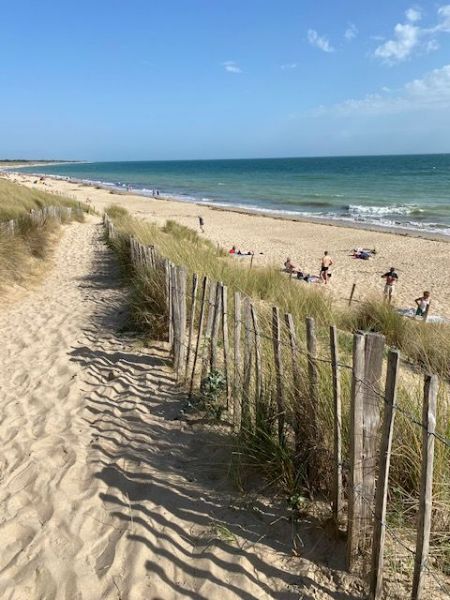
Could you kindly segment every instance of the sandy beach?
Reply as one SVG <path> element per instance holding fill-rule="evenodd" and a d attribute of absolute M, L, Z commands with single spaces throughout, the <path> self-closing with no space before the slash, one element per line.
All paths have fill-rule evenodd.
<path fill-rule="evenodd" d="M 70 224 L 64 231 L 43 285 L 26 293 L 18 302 L 1 308 L 0 328 L 2 332 L 0 386 L 2 392 L 0 478 L 1 520 L 0 597 L 5 600 L 211 600 L 217 598 L 225 600 L 296 600 L 300 597 L 325 600 L 338 597 L 353 598 L 362 590 L 360 582 L 343 571 L 344 541 L 335 541 L 313 520 L 306 520 L 296 532 L 302 541 L 302 557 L 292 557 L 293 529 L 282 501 L 235 493 L 223 466 L 229 447 L 223 429 L 205 426 L 202 419 L 178 418 L 186 397 L 176 384 L 167 349 L 162 342 L 144 349 L 124 326 L 127 321 L 127 298 L 114 257 L 103 242 L 99 218 L 84 224 Z"/>
<path fill-rule="evenodd" d="M 81 201 L 89 201 L 97 210 L 102 211 L 112 203 L 123 204 L 133 215 L 162 224 L 167 220 L 171 219 L 198 230 L 198 215 L 205 219 L 205 236 L 226 249 L 235 245 L 243 251 L 255 251 L 254 265 L 274 264 L 280 268 L 288 255 L 305 273 L 318 274 L 323 250 L 328 250 L 334 261 L 331 280 L 327 290 L 340 305 L 344 306 L 354 282 L 356 283 L 355 300 L 376 296 L 381 297 L 383 289 L 382 275 L 394 265 L 399 275 L 394 304 L 400 308 L 414 307 L 414 300 L 428 289 L 432 295 L 432 313 L 450 318 L 450 240 L 425 238 L 415 233 L 406 234 L 386 231 L 372 230 L 332 223 L 320 223 L 267 216 L 172 200 L 156 199 L 125 193 L 113 193 L 109 190 L 83 184 L 46 177 L 45 183 L 34 184 L 35 176 L 11 173 L 6 176 L 29 186 L 35 185 L 46 190 L 66 194 Z M 376 248 L 377 256 L 367 261 L 358 260 L 350 256 L 352 249 L 360 247 Z"/>

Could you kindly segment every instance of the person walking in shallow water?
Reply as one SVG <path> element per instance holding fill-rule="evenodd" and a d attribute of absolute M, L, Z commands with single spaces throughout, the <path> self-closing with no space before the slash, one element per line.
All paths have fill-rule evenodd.
<path fill-rule="evenodd" d="M 325 251 L 321 261 L 321 265 L 320 276 L 323 282 L 323 283 L 327 284 L 328 282 L 329 276 L 329 272 L 328 274 L 329 269 L 333 263 L 333 259 L 329 256 L 328 251 Z"/>
<path fill-rule="evenodd" d="M 203 233 L 204 233 L 204 220 L 202 216 L 199 216 L 198 218 L 200 231 Z"/>

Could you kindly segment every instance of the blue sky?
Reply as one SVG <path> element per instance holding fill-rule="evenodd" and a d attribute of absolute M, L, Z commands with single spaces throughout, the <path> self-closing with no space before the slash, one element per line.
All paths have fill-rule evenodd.
<path fill-rule="evenodd" d="M 294 156 L 450 152 L 450 2 L 373 0 L 164 0 L 26 1 L 2 2 L 0 49 L 0 157 L 80 158 L 90 160 L 116 160 Z"/>

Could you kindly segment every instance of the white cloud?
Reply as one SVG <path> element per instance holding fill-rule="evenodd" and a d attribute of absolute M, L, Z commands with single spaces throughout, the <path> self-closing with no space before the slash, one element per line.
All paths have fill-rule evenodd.
<path fill-rule="evenodd" d="M 323 106 L 313 111 L 313 115 L 333 114 L 341 116 L 346 116 L 358 114 L 369 115 L 391 114 L 421 110 L 450 109 L 450 63 L 439 69 L 435 69 L 425 74 L 423 78 L 414 80 L 407 83 L 394 94 L 390 88 L 382 88 L 382 93 L 369 94 L 360 99 L 349 99 L 341 103 L 328 107 Z"/>
<path fill-rule="evenodd" d="M 325 52 L 330 53 L 335 51 L 334 47 L 330 43 L 328 39 L 324 36 L 320 36 L 316 30 L 309 29 L 307 33 L 307 37 L 308 41 L 312 46 L 316 47 Z"/>
<path fill-rule="evenodd" d="M 299 63 L 286 63 L 288 64 L 283 64 L 280 66 L 281 70 L 292 70 L 297 68 L 298 64 Z"/>
<path fill-rule="evenodd" d="M 408 23 L 406 24 L 397 24 L 394 29 L 394 33 L 395 39 L 389 40 L 377 48 L 374 53 L 375 57 L 382 59 L 385 63 L 392 64 L 403 61 L 411 55 L 413 51 L 419 43 L 419 33 L 420 29 L 416 26 Z"/>
<path fill-rule="evenodd" d="M 354 24 L 350 23 L 344 33 L 344 36 L 347 41 L 350 41 L 354 39 L 358 34 L 358 30 Z"/>
<path fill-rule="evenodd" d="M 414 23 L 420 21 L 422 17 L 421 11 L 417 9 L 413 8 L 408 8 L 405 13 L 406 17 L 407 20 Z"/>
<path fill-rule="evenodd" d="M 419 23 L 422 19 L 422 14 L 420 10 L 416 8 L 409 8 L 405 13 L 406 23 L 397 23 L 394 28 L 394 35 L 392 39 L 386 41 L 375 49 L 374 56 L 380 59 L 386 64 L 393 65 L 408 59 L 416 52 L 431 52 L 436 50 L 440 47 L 436 38 L 439 34 L 446 33 L 450 33 L 450 5 L 443 5 L 437 11 L 437 23 L 431 27 L 422 27 Z"/>
<path fill-rule="evenodd" d="M 222 63 L 222 65 L 227 72 L 233 73 L 237 74 L 242 73 L 242 69 L 237 65 L 235 61 L 226 61 Z"/>

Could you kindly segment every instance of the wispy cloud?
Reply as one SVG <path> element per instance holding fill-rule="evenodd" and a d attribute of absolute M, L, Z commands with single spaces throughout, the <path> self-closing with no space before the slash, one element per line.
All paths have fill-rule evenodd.
<path fill-rule="evenodd" d="M 226 61 L 222 63 L 222 65 L 227 72 L 237 74 L 242 73 L 242 70 L 238 64 L 234 61 Z"/>
<path fill-rule="evenodd" d="M 427 73 L 421 78 L 413 80 L 407 83 L 400 89 L 396 91 L 386 87 L 382 88 L 381 93 L 373 93 L 357 99 L 349 99 L 336 105 L 319 107 L 312 112 L 315 116 L 330 114 L 338 116 L 391 114 L 421 110 L 450 109 L 450 63 L 439 69 L 435 69 Z"/>
<path fill-rule="evenodd" d="M 307 40 L 312 46 L 316 47 L 325 52 L 330 53 L 335 51 L 334 47 L 330 43 L 327 37 L 319 35 L 317 31 L 310 28 L 307 33 Z"/>
<path fill-rule="evenodd" d="M 450 5 L 443 5 L 437 11 L 437 21 L 432 27 L 423 27 L 419 24 L 422 20 L 422 14 L 420 10 L 416 8 L 409 8 L 405 13 L 405 22 L 396 24 L 394 28 L 394 33 L 393 38 L 386 41 L 375 49 L 374 56 L 386 64 L 393 65 L 408 59 L 417 52 L 431 52 L 436 50 L 439 46 L 437 38 L 439 34 L 450 32 Z"/>
<path fill-rule="evenodd" d="M 344 38 L 348 41 L 350 41 L 354 39 L 358 34 L 359 33 L 357 27 L 352 23 L 350 23 L 344 33 Z"/>
<path fill-rule="evenodd" d="M 297 68 L 298 64 L 299 63 L 288 63 L 280 65 L 280 69 L 283 70 L 292 70 Z"/>

